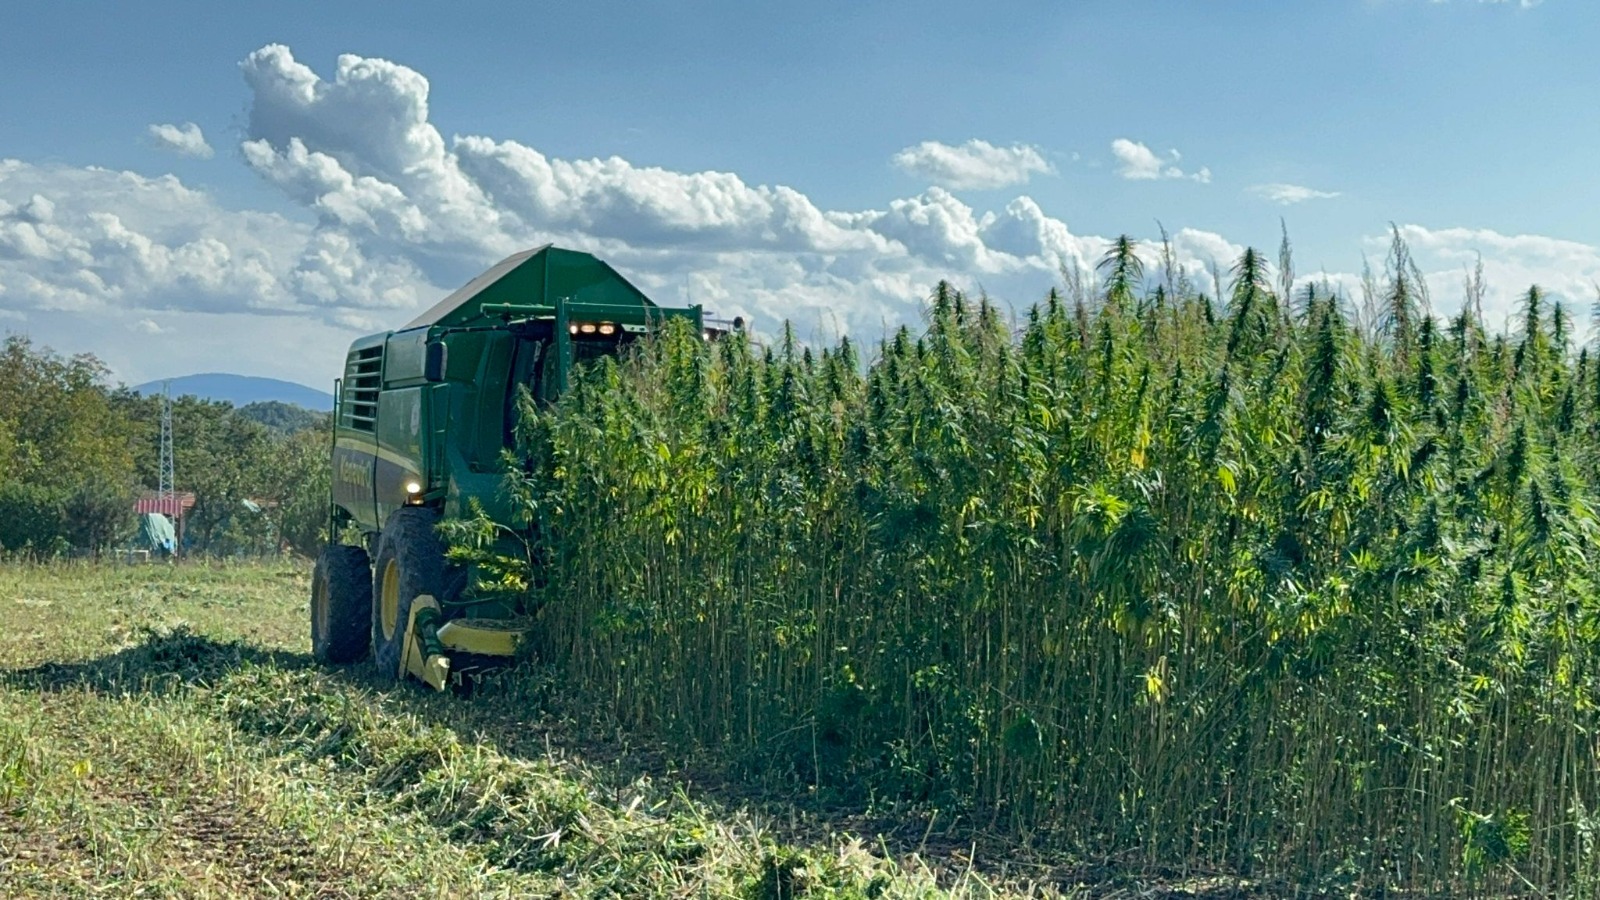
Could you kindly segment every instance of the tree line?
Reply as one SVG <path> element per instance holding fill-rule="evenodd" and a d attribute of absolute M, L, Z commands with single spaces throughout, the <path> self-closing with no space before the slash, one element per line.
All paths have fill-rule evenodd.
<path fill-rule="evenodd" d="M 128 544 L 136 530 L 135 502 L 139 494 L 158 487 L 161 400 L 112 383 L 106 365 L 90 354 L 64 356 L 21 335 L 8 335 L 0 347 L 0 552 L 37 557 L 101 553 Z M 186 395 L 172 400 L 175 490 L 195 494 L 185 522 L 185 552 L 217 556 L 256 555 L 286 551 L 315 555 L 325 534 L 330 434 L 328 416 L 273 402 L 239 407 Z"/>

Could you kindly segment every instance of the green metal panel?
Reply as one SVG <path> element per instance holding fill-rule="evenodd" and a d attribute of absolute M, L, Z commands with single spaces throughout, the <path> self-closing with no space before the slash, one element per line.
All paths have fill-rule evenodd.
<path fill-rule="evenodd" d="M 420 386 L 396 389 L 385 389 L 380 398 L 378 441 L 380 447 L 408 460 L 420 461 L 422 454 L 422 407 Z"/>
<path fill-rule="evenodd" d="M 377 444 L 374 435 L 338 428 L 336 432 L 335 444 L 332 454 L 331 488 L 334 505 L 346 512 L 357 527 L 366 532 L 378 530 L 379 522 L 374 504 L 375 495 L 373 487 L 374 469 L 377 456 Z"/>
<path fill-rule="evenodd" d="M 480 361 L 486 344 L 493 335 L 485 332 L 459 332 L 441 336 L 448 348 L 448 353 L 445 378 L 450 382 L 461 382 L 470 381 L 477 374 Z"/>
<path fill-rule="evenodd" d="M 573 302 L 631 307 L 654 307 L 653 303 L 639 290 L 608 265 L 590 254 L 547 245 L 506 258 L 409 323 L 406 329 L 428 326 L 461 326 L 488 323 L 480 308 L 486 304 L 516 304 L 553 305 L 558 299 Z"/>
<path fill-rule="evenodd" d="M 379 401 L 377 453 L 374 468 L 373 487 L 377 520 L 383 523 L 394 510 L 405 504 L 407 497 L 406 485 L 411 482 L 427 485 L 423 451 L 422 387 L 384 389 Z"/>
<path fill-rule="evenodd" d="M 486 343 L 474 383 L 476 390 L 465 420 L 451 430 L 461 444 L 466 458 L 475 471 L 498 471 L 500 453 L 504 446 L 503 433 L 504 409 L 515 339 L 505 332 L 493 333 Z M 471 422 L 470 430 L 465 426 Z"/>

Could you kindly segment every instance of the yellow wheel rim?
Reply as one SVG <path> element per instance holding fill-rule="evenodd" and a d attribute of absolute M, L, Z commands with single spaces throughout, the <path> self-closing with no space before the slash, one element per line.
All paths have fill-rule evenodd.
<path fill-rule="evenodd" d="M 381 622 L 385 641 L 392 640 L 398 624 L 399 608 L 399 588 L 398 565 L 396 560 L 390 559 L 385 566 L 381 582 Z"/>
<path fill-rule="evenodd" d="M 315 580 L 313 585 L 312 612 L 315 629 L 321 635 L 326 635 L 328 631 L 328 613 L 327 590 L 321 578 Z"/>

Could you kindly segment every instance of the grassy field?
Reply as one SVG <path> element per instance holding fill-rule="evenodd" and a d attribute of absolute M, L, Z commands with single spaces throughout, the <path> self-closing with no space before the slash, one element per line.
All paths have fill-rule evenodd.
<path fill-rule="evenodd" d="M 995 856 L 952 842 L 924 820 L 884 822 L 819 815 L 813 803 L 766 796 L 700 776 L 661 753 L 596 738 L 605 730 L 564 705 L 557 678 L 535 669 L 468 699 L 434 696 L 412 686 L 382 690 L 365 666 L 342 671 L 316 666 L 306 650 L 307 569 L 283 567 L 0 567 L 0 844 L 0 897 L 64 896 L 285 897 L 801 897 L 1195 896 L 1233 894 L 1236 887 L 1189 880 L 1151 889 L 1100 876 L 1092 888 L 1075 884 L 1088 870 L 1046 867 L 1012 852 Z"/>

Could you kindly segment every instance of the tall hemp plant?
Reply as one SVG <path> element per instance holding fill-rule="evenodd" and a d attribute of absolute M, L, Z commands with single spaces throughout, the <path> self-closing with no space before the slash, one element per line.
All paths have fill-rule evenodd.
<path fill-rule="evenodd" d="M 788 327 L 765 346 L 740 333 L 711 344 L 676 326 L 623 360 L 597 362 L 553 409 L 526 407 L 510 486 L 525 508 L 526 555 L 485 559 L 483 589 L 530 591 L 541 607 L 540 653 L 620 726 L 725 754 L 731 763 L 888 810 L 914 804 L 1095 856 L 1277 879 L 1320 889 L 1592 895 L 1600 886 L 1596 691 L 1600 684 L 1600 602 L 1597 598 L 1600 376 L 1587 353 L 1574 357 L 1571 323 L 1530 288 L 1513 333 L 1494 334 L 1481 319 L 1481 275 L 1457 315 L 1438 320 L 1398 231 L 1382 279 L 1372 275 L 1365 322 L 1326 285 L 1293 298 L 1287 237 L 1275 273 L 1261 252 L 1247 249 L 1213 298 L 1175 274 L 1169 247 L 1154 289 L 1131 238 L 1011 324 L 988 300 L 939 284 L 920 330 L 899 329 L 866 355 L 854 343 L 801 347 Z"/>

